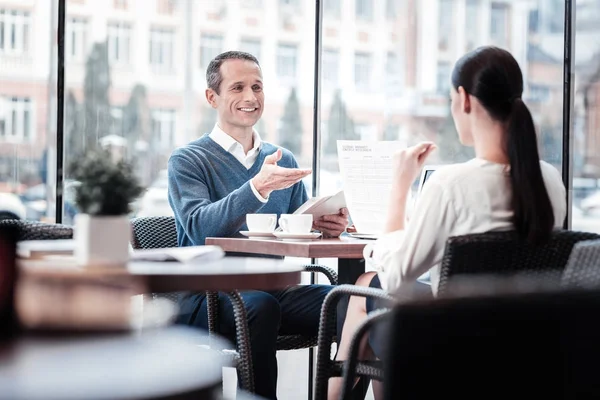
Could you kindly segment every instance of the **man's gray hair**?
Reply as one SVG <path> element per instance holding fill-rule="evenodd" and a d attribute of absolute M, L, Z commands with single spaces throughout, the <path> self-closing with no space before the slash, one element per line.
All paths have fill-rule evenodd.
<path fill-rule="evenodd" d="M 221 66 L 224 61 L 234 59 L 251 61 L 255 63 L 260 67 L 260 65 L 256 57 L 248 53 L 240 51 L 229 51 L 217 55 L 209 64 L 206 74 L 207 87 L 213 90 L 218 94 L 220 94 L 220 85 L 223 79 L 220 69 Z"/>

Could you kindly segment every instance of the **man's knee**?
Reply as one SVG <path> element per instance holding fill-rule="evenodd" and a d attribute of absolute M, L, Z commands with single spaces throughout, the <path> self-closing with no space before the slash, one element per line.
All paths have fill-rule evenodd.
<path fill-rule="evenodd" d="M 281 308 L 278 300 L 271 295 L 265 292 L 252 292 L 251 294 L 247 295 L 242 294 L 246 307 L 250 329 L 253 330 L 257 329 L 265 333 L 269 331 L 277 333 L 281 322 Z"/>

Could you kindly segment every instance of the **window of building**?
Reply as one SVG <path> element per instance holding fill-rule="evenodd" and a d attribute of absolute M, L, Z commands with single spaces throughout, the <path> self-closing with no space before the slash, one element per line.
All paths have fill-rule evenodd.
<path fill-rule="evenodd" d="M 399 4 L 398 4 L 400 0 L 387 0 L 386 3 L 386 18 L 391 19 L 395 19 L 398 15 Z"/>
<path fill-rule="evenodd" d="M 71 17 L 66 25 L 66 57 L 69 61 L 82 62 L 85 60 L 87 49 L 88 25 L 87 19 L 76 17 Z"/>
<path fill-rule="evenodd" d="M 4 9 L 0 9 L 0 54 L 20 55 L 27 54 L 29 50 L 30 30 L 30 16 L 29 12 Z"/>
<path fill-rule="evenodd" d="M 493 3 L 491 9 L 490 33 L 490 37 L 494 44 L 498 46 L 507 46 L 507 29 L 508 9 L 507 4 Z"/>
<path fill-rule="evenodd" d="M 289 80 L 295 80 L 297 71 L 297 46 L 290 44 L 279 44 L 277 48 L 277 74 L 280 79 Z"/>
<path fill-rule="evenodd" d="M 480 0 L 467 0 L 466 4 L 465 13 L 465 39 L 466 37 L 465 51 L 470 51 L 476 47 L 479 36 L 479 12 Z"/>
<path fill-rule="evenodd" d="M 384 83 L 385 87 L 386 93 L 393 96 L 401 94 L 402 90 L 403 82 L 403 74 L 402 61 L 398 54 L 394 52 L 388 52 L 386 59 L 386 75 Z"/>
<path fill-rule="evenodd" d="M 280 5 L 284 6 L 288 6 L 297 7 L 299 4 L 299 0 L 279 0 L 280 4 Z"/>
<path fill-rule="evenodd" d="M 340 5 L 341 0 L 325 0 L 323 5 L 324 11 L 324 12 L 328 17 L 339 18 L 340 18 L 341 14 L 341 3 Z"/>
<path fill-rule="evenodd" d="M 114 3 L 114 8 L 126 10 L 128 7 L 128 0 L 114 0 L 113 5 Z"/>
<path fill-rule="evenodd" d="M 357 89 L 362 90 L 369 89 L 371 82 L 370 73 L 371 75 L 371 58 L 370 54 L 357 52 L 355 55 L 354 71 L 355 85 Z"/>
<path fill-rule="evenodd" d="M 332 87 L 338 87 L 339 83 L 339 51 L 334 49 L 325 49 L 322 53 L 322 80 L 325 85 Z"/>
<path fill-rule="evenodd" d="M 243 38 L 240 42 L 240 46 L 241 50 L 250 54 L 257 58 L 260 63 L 261 59 L 261 43 L 260 39 L 248 38 Z"/>
<path fill-rule="evenodd" d="M 201 38 L 200 51 L 200 66 L 202 70 L 206 70 L 211 60 L 213 59 L 223 51 L 223 36 L 214 34 L 202 34 Z"/>
<path fill-rule="evenodd" d="M 355 0 L 355 9 L 356 17 L 359 19 L 370 21 L 373 19 L 373 0 Z"/>
<path fill-rule="evenodd" d="M 172 15 L 174 12 L 175 4 L 176 0 L 157 0 L 157 10 L 158 14 L 167 15 Z"/>
<path fill-rule="evenodd" d="M 32 139 L 32 111 L 33 111 L 31 99 L 24 97 L 11 97 L 0 99 L 0 102 L 3 106 L 4 110 L 0 111 L 0 139 L 7 142 L 30 142 Z"/>
<path fill-rule="evenodd" d="M 437 93 L 444 96 L 449 96 L 450 90 L 450 80 L 451 68 L 450 63 L 446 62 L 438 62 L 437 69 L 437 74 L 436 85 Z"/>
<path fill-rule="evenodd" d="M 551 88 L 547 86 L 543 85 L 534 84 L 530 84 L 528 88 L 529 88 L 528 99 L 533 102 L 549 102 L 551 95 Z"/>
<path fill-rule="evenodd" d="M 150 34 L 150 47 L 149 60 L 151 65 L 154 70 L 165 72 L 171 71 L 173 67 L 174 46 L 175 40 L 175 34 L 174 30 L 166 28 L 152 28 Z"/>
<path fill-rule="evenodd" d="M 262 7 L 262 0 L 244 0 L 243 2 L 242 0 L 242 5 L 246 8 L 258 8 Z"/>
<path fill-rule="evenodd" d="M 131 58 L 131 25 L 122 22 L 108 23 L 108 55 L 110 63 L 128 64 Z"/>
<path fill-rule="evenodd" d="M 453 4 L 454 0 L 440 0 L 439 2 L 438 25 L 439 29 L 438 34 L 438 49 L 444 51 L 449 49 L 449 40 L 452 36 L 453 18 Z"/>
<path fill-rule="evenodd" d="M 156 142 L 154 143 L 162 149 L 170 149 L 173 147 L 175 140 L 175 128 L 176 112 L 172 109 L 156 109 L 152 111 L 152 127 L 153 137 Z"/>

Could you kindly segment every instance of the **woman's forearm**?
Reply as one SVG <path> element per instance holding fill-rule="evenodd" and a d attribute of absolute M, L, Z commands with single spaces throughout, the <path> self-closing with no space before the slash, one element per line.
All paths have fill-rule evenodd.
<path fill-rule="evenodd" d="M 393 187 L 392 189 L 388 212 L 385 232 L 387 233 L 404 229 L 406 210 L 406 205 L 410 188 L 411 187 Z"/>

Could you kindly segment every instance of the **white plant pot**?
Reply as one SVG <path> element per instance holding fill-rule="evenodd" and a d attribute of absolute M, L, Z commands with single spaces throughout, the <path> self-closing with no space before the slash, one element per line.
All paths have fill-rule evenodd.
<path fill-rule="evenodd" d="M 77 263 L 82 266 L 91 267 L 124 267 L 129 259 L 129 243 L 131 236 L 131 227 L 128 215 L 120 216 L 93 216 L 86 214 L 78 214 L 75 216 L 74 235 L 75 246 L 74 255 Z"/>

